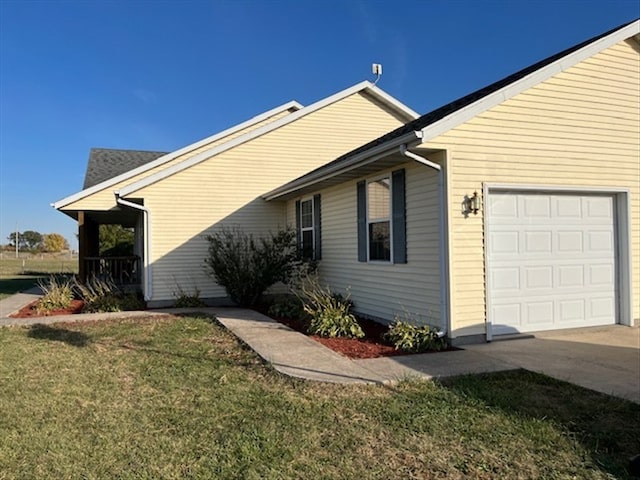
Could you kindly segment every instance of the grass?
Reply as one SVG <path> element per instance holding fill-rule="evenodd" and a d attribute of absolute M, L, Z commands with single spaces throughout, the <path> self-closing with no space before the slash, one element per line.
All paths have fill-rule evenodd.
<path fill-rule="evenodd" d="M 39 279 L 46 277 L 51 274 L 66 273 L 77 273 L 78 269 L 78 262 L 77 258 L 70 258 L 66 256 L 55 257 L 50 255 L 42 257 L 38 256 L 30 256 L 26 258 L 14 258 L 10 253 L 4 252 L 0 258 L 0 300 L 14 294 L 28 289 L 36 285 Z"/>
<path fill-rule="evenodd" d="M 109 322 L 0 329 L 0 479 L 19 478 L 214 478 L 237 479 L 333 478 L 390 479 L 433 478 L 624 478 L 627 459 L 640 451 L 640 406 L 524 371 L 462 377 L 444 382 L 404 381 L 394 386 L 351 386 L 315 383 L 287 378 L 270 369 L 217 323 L 199 317 L 169 317 L 161 319 L 133 319 Z"/>

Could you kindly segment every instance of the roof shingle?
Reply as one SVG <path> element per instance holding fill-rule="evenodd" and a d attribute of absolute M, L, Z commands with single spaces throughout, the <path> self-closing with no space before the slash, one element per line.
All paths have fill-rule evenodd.
<path fill-rule="evenodd" d="M 83 188 L 85 189 L 122 174 L 152 161 L 166 154 L 165 152 L 114 149 L 95 148 L 91 148 Z"/>

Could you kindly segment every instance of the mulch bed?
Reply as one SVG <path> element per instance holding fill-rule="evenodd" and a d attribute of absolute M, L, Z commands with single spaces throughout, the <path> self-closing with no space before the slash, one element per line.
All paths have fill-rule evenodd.
<path fill-rule="evenodd" d="M 61 315 L 77 314 L 81 313 L 85 303 L 81 300 L 73 300 L 68 308 L 54 310 L 47 312 L 38 312 L 37 307 L 38 301 L 35 301 L 22 308 L 17 312 L 8 316 L 12 318 L 24 318 L 37 317 Z"/>
<path fill-rule="evenodd" d="M 258 311 L 291 328 L 299 332 L 304 334 L 334 351 L 352 359 L 363 359 L 393 356 L 407 355 L 407 353 L 394 348 L 393 345 L 383 339 L 383 334 L 387 332 L 388 327 L 377 322 L 358 317 L 358 321 L 366 336 L 360 339 L 346 338 L 329 338 L 312 335 L 307 334 L 305 322 L 299 319 L 291 319 L 279 317 L 275 317 L 267 314 L 266 309 L 258 308 Z"/>

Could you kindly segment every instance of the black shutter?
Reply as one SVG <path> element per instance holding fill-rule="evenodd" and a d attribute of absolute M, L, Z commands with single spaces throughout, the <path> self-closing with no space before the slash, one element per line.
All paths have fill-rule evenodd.
<path fill-rule="evenodd" d="M 358 262 L 367 262 L 367 237 L 366 210 L 366 181 L 357 182 L 357 233 L 358 255 Z"/>
<path fill-rule="evenodd" d="M 301 200 L 296 200 L 295 205 L 296 213 L 295 211 L 296 225 L 296 242 L 299 253 L 302 251 L 302 244 L 301 221 Z"/>
<path fill-rule="evenodd" d="M 322 258 L 321 253 L 321 198 L 320 194 L 316 194 L 313 198 L 313 210 L 314 216 L 313 220 L 314 230 L 314 259 L 319 260 Z"/>
<path fill-rule="evenodd" d="M 392 221 L 393 261 L 395 263 L 407 263 L 406 232 L 406 205 L 405 182 L 405 170 L 403 169 L 392 172 Z"/>

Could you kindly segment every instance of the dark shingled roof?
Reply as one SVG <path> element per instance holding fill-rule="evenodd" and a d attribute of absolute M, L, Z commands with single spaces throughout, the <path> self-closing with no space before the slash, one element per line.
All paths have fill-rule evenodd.
<path fill-rule="evenodd" d="M 84 181 L 83 189 L 85 189 L 122 174 L 152 161 L 166 154 L 166 152 L 127 150 L 122 150 L 98 148 L 91 148 L 90 154 Z"/>
<path fill-rule="evenodd" d="M 476 91 L 432 111 L 372 141 L 345 154 L 333 161 L 316 170 L 320 170 L 336 164 L 378 145 L 402 136 L 413 131 L 418 131 L 475 102 L 519 80 L 568 55 L 637 21 L 637 19 L 592 38 L 549 57 Z"/>

